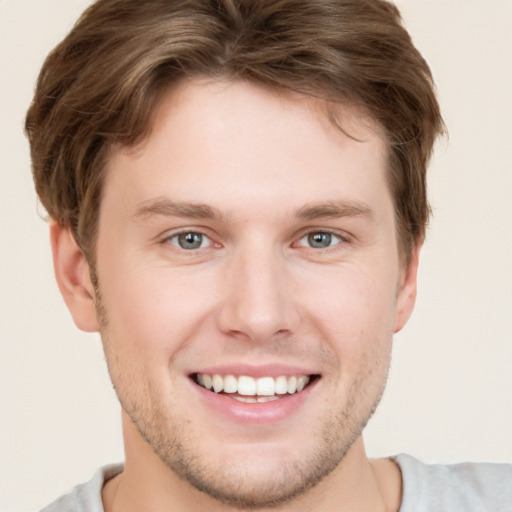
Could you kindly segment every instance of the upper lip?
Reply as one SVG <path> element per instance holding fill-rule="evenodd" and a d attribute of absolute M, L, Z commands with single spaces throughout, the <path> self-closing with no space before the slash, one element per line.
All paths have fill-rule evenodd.
<path fill-rule="evenodd" d="M 252 365 L 243 363 L 241 364 L 218 365 L 199 368 L 189 372 L 189 375 L 204 374 L 212 375 L 217 374 L 221 375 L 250 376 L 254 378 L 305 375 L 319 375 L 320 372 L 311 368 L 280 363 L 274 363 L 262 365 Z"/>

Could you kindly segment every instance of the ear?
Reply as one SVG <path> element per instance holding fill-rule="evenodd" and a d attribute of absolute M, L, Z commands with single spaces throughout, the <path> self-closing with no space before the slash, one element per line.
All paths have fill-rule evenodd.
<path fill-rule="evenodd" d="M 421 244 L 418 243 L 413 252 L 409 262 L 402 271 L 397 297 L 394 333 L 399 332 L 405 326 L 411 315 L 415 304 L 417 292 L 417 276 Z"/>
<path fill-rule="evenodd" d="M 55 221 L 51 221 L 50 228 L 50 235 L 55 275 L 60 291 L 77 327 L 85 332 L 95 332 L 99 330 L 94 301 L 94 288 L 91 282 L 89 265 L 82 251 L 79 247 L 70 229 L 62 226 Z"/>

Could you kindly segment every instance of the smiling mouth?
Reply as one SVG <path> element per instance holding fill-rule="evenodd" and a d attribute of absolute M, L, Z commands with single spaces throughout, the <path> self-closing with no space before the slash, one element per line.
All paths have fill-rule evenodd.
<path fill-rule="evenodd" d="M 195 383 L 201 387 L 215 393 L 224 395 L 235 400 L 246 403 L 262 403 L 274 401 L 300 393 L 312 383 L 319 375 L 301 375 L 254 378 L 250 376 L 241 375 L 239 376 L 231 375 L 209 374 L 197 373 L 192 376 Z"/>

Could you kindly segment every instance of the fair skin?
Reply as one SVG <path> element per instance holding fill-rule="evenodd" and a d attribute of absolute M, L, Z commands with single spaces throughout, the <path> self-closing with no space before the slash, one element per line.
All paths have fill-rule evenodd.
<path fill-rule="evenodd" d="M 57 281 L 75 321 L 82 330 L 101 332 L 110 374 L 122 405 L 126 458 L 125 471 L 106 485 L 102 494 L 106 511 L 224 511 L 241 509 L 291 511 L 397 511 L 400 503 L 401 480 L 398 468 L 390 460 L 370 461 L 365 453 L 361 432 L 379 400 L 387 378 L 393 335 L 404 326 L 414 306 L 418 250 L 406 266 L 399 256 L 393 202 L 385 179 L 386 146 L 377 126 L 352 108 L 340 107 L 339 117 L 347 136 L 329 122 L 320 102 L 293 93 L 277 94 L 247 83 L 198 80 L 173 87 L 158 106 L 149 138 L 136 148 L 115 148 L 109 161 L 100 212 L 96 266 L 99 289 L 92 286 L 86 261 L 68 230 L 54 223 L 51 229 Z M 205 389 L 212 375 L 226 387 L 230 376 L 285 383 L 285 392 L 274 389 L 259 396 L 239 384 L 238 393 Z M 306 387 L 298 391 L 293 387 L 297 378 Z"/>

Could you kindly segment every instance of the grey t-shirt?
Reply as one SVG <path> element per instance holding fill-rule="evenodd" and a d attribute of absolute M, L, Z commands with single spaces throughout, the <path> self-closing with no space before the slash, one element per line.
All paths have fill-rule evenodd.
<path fill-rule="evenodd" d="M 402 470 L 403 490 L 402 502 L 399 512 L 512 512 L 512 464 L 465 463 L 454 465 L 427 465 L 408 455 L 402 454 L 392 458 Z M 104 512 L 101 497 L 101 490 L 105 482 L 122 471 L 123 465 L 111 465 L 100 469 L 89 482 L 76 486 L 70 493 L 63 496 L 53 503 L 44 508 L 39 512 Z"/>

